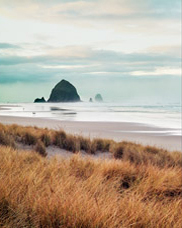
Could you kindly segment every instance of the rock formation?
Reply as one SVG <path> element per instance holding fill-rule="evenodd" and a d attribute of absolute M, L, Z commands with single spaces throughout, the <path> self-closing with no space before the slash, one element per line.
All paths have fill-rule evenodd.
<path fill-rule="evenodd" d="M 95 99 L 95 101 L 100 102 L 104 101 L 103 100 L 102 96 L 100 95 L 102 94 L 96 94 Z"/>
<path fill-rule="evenodd" d="M 43 97 L 41 98 L 36 98 L 34 101 L 34 103 L 42 103 L 46 102 L 45 98 Z"/>
<path fill-rule="evenodd" d="M 48 102 L 79 102 L 80 100 L 80 96 L 78 94 L 76 89 L 72 84 L 65 80 L 62 80 L 54 87 L 52 91 L 49 99 Z"/>

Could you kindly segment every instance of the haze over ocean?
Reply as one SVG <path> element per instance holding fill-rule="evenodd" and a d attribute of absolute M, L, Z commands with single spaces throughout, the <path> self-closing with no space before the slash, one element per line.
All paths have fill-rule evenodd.
<path fill-rule="evenodd" d="M 161 130 L 161 134 L 176 135 L 181 135 L 181 108 L 178 104 L 162 105 L 162 106 L 158 104 L 154 106 L 150 105 L 133 105 L 117 103 L 105 103 L 107 102 L 99 103 L 79 102 L 77 103 L 52 103 L 34 104 L 30 103 L 8 104 L 5 106 L 2 105 L 0 116 L 8 116 L 25 117 L 42 118 L 59 120 L 63 121 L 67 121 L 108 122 L 131 122 L 162 128 L 166 128 L 165 130 Z"/>

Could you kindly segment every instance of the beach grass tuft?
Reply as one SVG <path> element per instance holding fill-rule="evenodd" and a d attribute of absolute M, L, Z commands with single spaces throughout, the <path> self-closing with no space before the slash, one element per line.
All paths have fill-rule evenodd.
<path fill-rule="evenodd" d="M 46 148 L 44 144 L 41 140 L 38 140 L 35 146 L 35 151 L 37 152 L 41 155 L 45 157 L 47 156 Z"/>
<path fill-rule="evenodd" d="M 42 227 L 57 228 L 66 227 L 73 228 L 77 227 L 84 228 L 93 228 L 97 227 L 102 228 L 110 227 L 114 228 L 123 227 L 131 227 L 135 228 L 142 227 L 153 228 L 170 227 L 177 228 L 181 227 L 182 221 L 182 167 L 175 163 L 174 166 L 166 166 L 162 167 L 152 164 L 151 162 L 145 163 L 132 162 L 125 159 L 97 160 L 89 158 L 85 159 L 76 154 L 69 159 L 59 159 L 55 157 L 48 159 L 41 156 L 36 151 L 29 152 L 21 150 L 16 150 L 11 147 L 0 145 L 0 188 L 1 192 L 0 197 L 0 227 Z"/>
<path fill-rule="evenodd" d="M 46 148 L 49 146 L 56 146 L 62 149 L 75 153 L 83 151 L 89 154 L 95 154 L 98 152 L 110 152 L 115 159 L 121 159 L 132 163 L 139 164 L 147 163 L 162 167 L 166 166 L 171 167 L 178 165 L 178 166 L 182 166 L 182 154 L 176 151 L 172 152 L 159 148 L 151 146 L 145 146 L 131 142 L 123 141 L 118 143 L 112 140 L 98 138 L 92 139 L 88 138 L 78 135 L 73 135 L 65 133 L 62 129 L 57 131 L 45 128 L 45 129 L 34 127 L 26 127 L 15 125 L 6 125 L 0 124 L 0 144 L 9 146 L 16 147 L 16 143 L 22 143 L 22 144 L 38 148 L 40 148 L 36 150 L 41 152 L 44 157 L 46 154 Z"/>

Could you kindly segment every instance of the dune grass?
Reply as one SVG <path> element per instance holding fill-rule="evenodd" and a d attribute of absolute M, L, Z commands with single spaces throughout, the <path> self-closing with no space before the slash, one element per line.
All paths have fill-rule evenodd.
<path fill-rule="evenodd" d="M 32 146 L 32 148 L 43 156 L 47 156 L 46 147 L 51 146 L 56 146 L 63 149 L 76 153 L 82 150 L 90 154 L 94 154 L 98 151 L 103 152 L 111 152 L 114 158 L 118 159 L 122 159 L 124 161 L 129 161 L 133 163 L 138 164 L 148 163 L 162 167 L 166 166 L 171 167 L 178 165 L 178 166 L 182 166 L 182 154 L 176 151 L 172 152 L 162 149 L 150 146 L 143 146 L 143 145 L 130 142 L 124 142 L 117 143 L 112 140 L 100 139 L 99 138 L 91 140 L 91 139 L 80 136 L 70 135 L 72 134 L 67 134 L 62 130 L 54 131 L 56 130 L 38 128 L 36 127 L 24 127 L 16 125 L 4 125 L 0 124 L 0 145 L 7 145 L 16 148 L 16 144 L 19 143 L 27 145 Z"/>
<path fill-rule="evenodd" d="M 128 161 L 114 160 L 107 161 L 84 159 L 80 158 L 79 155 L 74 155 L 71 159 L 63 160 L 54 158 L 47 159 L 34 152 L 17 151 L 10 147 L 0 146 L 0 153 L 0 226 L 5 227 L 91 227 L 146 227 L 151 228 L 172 227 L 177 228 L 181 227 L 182 221 L 181 212 L 182 214 L 182 173 L 181 167 L 165 167 L 161 168 L 148 164 L 136 165 Z"/>
<path fill-rule="evenodd" d="M 145 228 L 180 228 L 182 224 L 182 156 L 180 152 L 170 152 L 150 146 L 145 147 L 141 145 L 128 142 L 117 143 L 111 140 L 96 139 L 92 140 L 78 136 L 69 135 L 62 131 L 55 131 L 47 129 L 41 129 L 34 127 L 22 127 L 15 125 L 6 126 L 0 124 L 0 227 L 42 227 L 95 228 L 116 228 L 120 227 Z M 76 153 L 69 159 L 62 159 L 54 157 L 50 159 L 45 158 L 46 146 L 55 145 Z M 89 158 L 85 159 L 76 154 L 79 150 L 83 150 L 89 153 L 95 153 L 98 151 L 110 151 L 116 159 L 106 160 L 94 160 Z M 25 151 L 16 149 L 16 143 L 23 143 L 27 145 L 32 145 L 32 152 Z"/>

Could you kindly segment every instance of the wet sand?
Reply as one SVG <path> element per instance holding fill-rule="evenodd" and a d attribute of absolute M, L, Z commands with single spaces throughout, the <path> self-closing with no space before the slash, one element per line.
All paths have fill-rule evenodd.
<path fill-rule="evenodd" d="M 62 129 L 71 134 L 80 135 L 92 138 L 99 138 L 97 137 L 103 138 L 112 139 L 116 141 L 121 141 L 125 140 L 143 144 L 144 145 L 158 146 L 157 147 L 166 149 L 170 151 L 179 150 L 177 151 L 182 151 L 182 137 L 177 135 L 169 135 L 165 132 L 172 129 L 160 128 L 154 127 L 142 124 L 128 122 L 95 122 L 61 121 L 52 119 L 36 118 L 18 117 L 4 116 L 0 116 L 0 123 L 7 124 L 16 124 L 24 126 L 34 126 L 53 129 L 57 130 Z"/>

